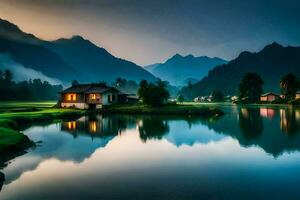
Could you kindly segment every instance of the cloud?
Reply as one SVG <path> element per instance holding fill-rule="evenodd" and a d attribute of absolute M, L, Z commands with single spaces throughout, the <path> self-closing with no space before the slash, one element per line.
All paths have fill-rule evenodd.
<path fill-rule="evenodd" d="M 43 81 L 48 81 L 51 85 L 64 84 L 58 79 L 49 77 L 44 74 L 43 73 L 30 68 L 27 68 L 20 64 L 15 62 L 8 54 L 0 54 L 0 70 L 3 70 L 1 71 L 8 69 L 13 73 L 13 79 L 18 82 L 18 81 L 22 81 L 32 79 L 40 79 Z"/>

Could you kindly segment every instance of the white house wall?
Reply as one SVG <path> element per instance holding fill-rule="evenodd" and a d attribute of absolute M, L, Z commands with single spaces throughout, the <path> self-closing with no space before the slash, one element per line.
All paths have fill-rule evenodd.
<path fill-rule="evenodd" d="M 85 103 L 66 103 L 62 102 L 61 105 L 62 108 L 71 108 L 75 107 L 73 108 L 84 109 L 88 109 L 88 105 Z"/>

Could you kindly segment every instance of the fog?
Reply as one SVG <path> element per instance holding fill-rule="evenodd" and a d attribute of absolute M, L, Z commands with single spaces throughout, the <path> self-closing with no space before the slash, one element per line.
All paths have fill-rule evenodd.
<path fill-rule="evenodd" d="M 51 85 L 64 84 L 59 79 L 53 78 L 47 76 L 41 72 L 37 71 L 33 69 L 24 67 L 23 65 L 16 62 L 12 59 L 10 55 L 6 54 L 0 54 L 0 70 L 5 71 L 3 70 L 9 69 L 13 74 L 13 80 L 18 82 L 21 81 L 33 79 L 40 79 L 43 81 L 48 81 Z"/>

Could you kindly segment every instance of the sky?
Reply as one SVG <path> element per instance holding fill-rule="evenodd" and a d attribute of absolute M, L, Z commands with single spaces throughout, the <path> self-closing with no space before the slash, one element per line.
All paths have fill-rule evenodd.
<path fill-rule="evenodd" d="M 31 33 L 42 39 L 53 40 L 63 37 L 68 38 L 74 35 L 80 35 L 106 49 L 115 56 L 132 61 L 142 66 L 164 61 L 177 53 L 185 55 L 220 57 L 229 60 L 235 58 L 241 51 L 258 51 L 266 45 L 275 41 L 285 45 L 300 46 L 300 0 L 294 0 L 218 0 L 116 0 L 0 0 L 0 17 L 18 25 L 23 31 Z"/>

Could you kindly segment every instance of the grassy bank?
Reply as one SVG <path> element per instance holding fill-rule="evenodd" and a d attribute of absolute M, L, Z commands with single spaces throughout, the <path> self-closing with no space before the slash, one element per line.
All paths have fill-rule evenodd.
<path fill-rule="evenodd" d="M 15 109 L 19 106 L 21 107 L 22 103 L 11 103 L 13 104 L 6 103 L 5 105 L 1 104 L 0 108 L 3 108 L 2 112 L 0 114 L 0 153 L 15 151 L 23 150 L 35 144 L 26 136 L 20 132 L 21 128 L 28 124 L 33 123 L 53 120 L 65 117 L 72 117 L 78 115 L 82 115 L 85 111 L 70 109 L 57 109 L 51 108 L 50 104 L 45 105 L 41 105 L 41 103 L 24 104 L 24 108 L 29 109 L 31 111 L 25 110 L 27 111 Z"/>
<path fill-rule="evenodd" d="M 205 117 L 210 117 L 219 116 L 224 114 L 222 110 L 218 108 L 214 107 L 210 107 L 206 105 L 181 104 L 169 105 L 167 105 L 159 107 L 152 107 L 140 104 L 136 104 L 134 105 L 114 105 L 106 107 L 101 111 L 104 113 L 110 113 L 131 114 L 155 114 L 176 115 L 197 115 Z"/>

